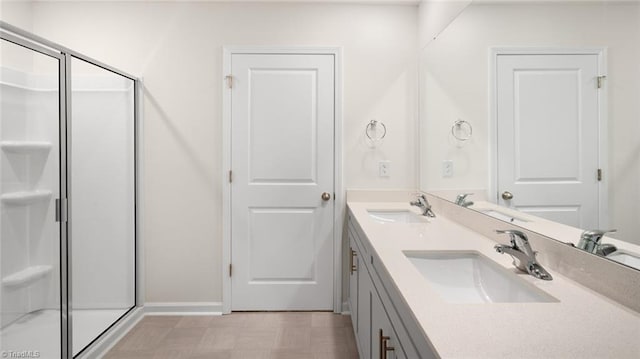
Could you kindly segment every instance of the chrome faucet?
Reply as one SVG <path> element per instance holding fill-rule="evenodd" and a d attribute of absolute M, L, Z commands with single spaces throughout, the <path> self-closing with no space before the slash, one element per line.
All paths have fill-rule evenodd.
<path fill-rule="evenodd" d="M 467 196 L 472 195 L 474 194 L 472 193 L 462 193 L 464 194 L 460 194 L 456 197 L 455 204 L 464 207 L 468 207 L 474 204 L 474 202 L 472 201 L 468 201 L 466 200 Z"/>
<path fill-rule="evenodd" d="M 600 244 L 597 251 L 596 252 L 597 255 L 605 257 L 618 250 L 616 246 L 612 244 L 607 243 L 605 244 Z"/>
<path fill-rule="evenodd" d="M 611 250 L 611 245 L 601 244 L 600 242 L 605 233 L 610 233 L 618 231 L 614 229 L 612 230 L 587 230 L 583 232 L 577 246 L 579 248 L 590 253 L 592 253 L 604 256 L 608 254 L 616 250 Z"/>
<path fill-rule="evenodd" d="M 552 280 L 552 276 L 536 261 L 536 252 L 533 251 L 526 236 L 523 232 L 516 230 L 496 230 L 496 233 L 503 234 L 509 234 L 510 238 L 511 246 L 498 244 L 494 246 L 495 250 L 499 253 L 505 253 L 510 255 L 513 259 L 514 266 L 520 270 L 526 272 L 539 279 L 546 280 Z"/>
<path fill-rule="evenodd" d="M 431 206 L 428 201 L 424 194 L 419 194 L 416 201 L 412 201 L 411 200 L 410 205 L 419 207 L 421 210 L 423 216 L 427 216 L 433 218 L 437 217 L 433 211 L 432 212 Z"/>

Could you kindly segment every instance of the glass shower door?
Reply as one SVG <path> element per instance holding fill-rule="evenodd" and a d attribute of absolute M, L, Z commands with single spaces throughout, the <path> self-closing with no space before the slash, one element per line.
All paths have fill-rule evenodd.
<path fill-rule="evenodd" d="M 69 177 L 70 245 L 72 267 L 71 284 L 71 307 L 73 356 L 78 354 L 120 318 L 135 306 L 135 149 L 134 140 L 135 130 L 134 81 L 130 79 L 78 58 L 71 57 L 70 67 L 71 81 L 70 157 L 69 165 L 71 169 Z"/>
<path fill-rule="evenodd" d="M 61 182 L 60 134 L 61 112 L 60 104 L 62 59 L 59 55 L 3 33 L 0 42 L 0 198 L 1 217 L 0 222 L 0 326 L 0 356 L 11 358 L 35 357 L 44 358 L 60 358 L 63 354 L 61 329 L 63 324 L 61 313 L 61 275 L 61 242 L 63 228 L 56 220 L 56 199 L 60 198 Z"/>

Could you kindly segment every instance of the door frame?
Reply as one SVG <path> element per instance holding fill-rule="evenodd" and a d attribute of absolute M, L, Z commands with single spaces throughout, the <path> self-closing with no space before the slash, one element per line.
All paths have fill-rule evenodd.
<path fill-rule="evenodd" d="M 343 91 L 342 72 L 342 47 L 292 47 L 270 46 L 223 46 L 223 63 L 221 76 L 222 100 L 222 143 L 223 153 L 221 178 L 222 186 L 222 266 L 221 270 L 222 282 L 222 314 L 231 314 L 232 294 L 232 284 L 230 272 L 232 240 L 231 227 L 231 186 L 229 180 L 229 172 L 231 168 L 231 103 L 231 95 L 225 77 L 231 73 L 232 54 L 326 54 L 334 56 L 334 192 L 333 247 L 334 273 L 333 294 L 334 300 L 333 309 L 335 313 L 340 313 L 342 309 L 342 228 L 345 211 L 345 195 L 343 185 L 343 163 L 342 159 L 343 141 L 343 121 L 342 116 L 343 110 L 342 95 Z"/>
<path fill-rule="evenodd" d="M 556 47 L 491 47 L 489 51 L 489 69 L 488 73 L 489 95 L 489 131 L 488 135 L 489 147 L 489 176 L 488 198 L 492 201 L 496 201 L 498 194 L 497 182 L 498 178 L 497 174 L 498 168 L 497 132 L 498 128 L 497 121 L 497 58 L 501 55 L 598 55 L 598 68 L 599 76 L 607 76 L 607 47 L 578 47 L 574 48 Z M 609 185 L 608 156 L 607 152 L 608 146 L 608 110 L 607 95 L 608 81 L 605 80 L 602 87 L 598 93 L 598 164 L 604 175 L 598 186 L 598 219 L 600 228 L 609 228 L 609 214 L 608 189 Z"/>

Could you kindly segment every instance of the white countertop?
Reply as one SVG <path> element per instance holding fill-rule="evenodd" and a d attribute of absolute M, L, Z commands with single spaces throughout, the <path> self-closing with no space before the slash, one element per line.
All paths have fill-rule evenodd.
<path fill-rule="evenodd" d="M 497 253 L 493 248 L 496 242 L 453 222 L 442 216 L 427 219 L 425 223 L 378 223 L 371 219 L 367 213 L 367 209 L 388 210 L 406 209 L 418 213 L 417 209 L 404 202 L 349 202 L 349 207 L 418 323 L 440 356 L 444 358 L 640 358 L 640 315 L 595 292 L 583 287 L 558 273 L 546 268 L 553 276 L 553 281 L 539 280 L 527 274 L 518 272 L 513 266 L 511 257 Z M 555 303 L 501 303 L 461 304 L 444 302 L 403 253 L 404 250 L 476 250 L 501 265 L 518 273 L 522 279 L 531 283 L 560 301 Z"/>

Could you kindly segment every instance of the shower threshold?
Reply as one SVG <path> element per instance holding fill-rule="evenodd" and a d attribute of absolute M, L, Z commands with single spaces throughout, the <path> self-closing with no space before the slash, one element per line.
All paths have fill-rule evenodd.
<path fill-rule="evenodd" d="M 23 352 L 28 351 L 37 352 L 40 358 L 55 359 L 60 357 L 60 312 L 56 310 L 41 310 L 24 316 L 1 331 L 1 351 Z M 74 356 L 130 309 L 126 309 L 103 309 L 99 310 L 91 309 L 74 310 L 72 314 L 73 328 L 73 350 Z"/>

